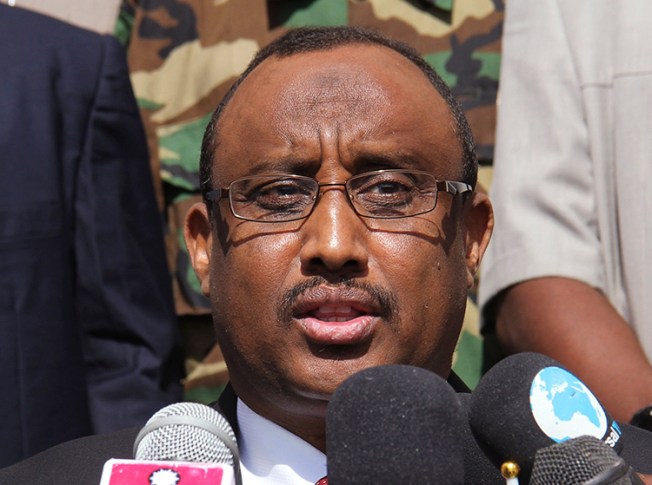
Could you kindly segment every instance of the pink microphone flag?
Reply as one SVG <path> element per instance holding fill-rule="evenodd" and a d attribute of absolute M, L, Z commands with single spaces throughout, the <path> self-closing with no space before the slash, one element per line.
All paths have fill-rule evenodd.
<path fill-rule="evenodd" d="M 104 466 L 100 485 L 176 485 L 180 483 L 184 485 L 229 485 L 234 483 L 233 469 L 229 466 L 217 464 L 165 461 L 150 461 L 111 459 L 106 462 Z"/>

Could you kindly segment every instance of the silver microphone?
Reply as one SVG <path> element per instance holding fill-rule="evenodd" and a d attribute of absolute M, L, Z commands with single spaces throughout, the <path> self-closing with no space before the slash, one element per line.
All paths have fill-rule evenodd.
<path fill-rule="evenodd" d="M 638 485 L 643 483 L 621 457 L 610 447 L 602 441 L 592 436 L 582 436 L 560 443 L 551 445 L 540 449 L 536 452 L 529 485 L 605 485 L 609 484 L 620 485 Z"/>

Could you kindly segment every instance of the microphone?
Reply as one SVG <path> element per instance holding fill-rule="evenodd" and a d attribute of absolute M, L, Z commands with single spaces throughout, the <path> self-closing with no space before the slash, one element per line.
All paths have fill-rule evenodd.
<path fill-rule="evenodd" d="M 464 450 L 464 483 L 471 485 L 505 485 L 505 477 L 499 469 L 491 462 L 477 442 L 470 428 L 468 417 L 470 410 L 471 393 L 458 393 L 457 396 L 461 404 L 463 419 L 463 426 L 459 432 L 460 439 L 462 439 Z"/>
<path fill-rule="evenodd" d="M 571 484 L 602 485 L 614 484 L 619 485 L 643 485 L 642 481 L 613 449 L 603 442 L 592 436 L 580 436 L 558 444 L 551 445 L 541 449 L 536 452 L 530 481 L 529 485 L 567 485 Z"/>
<path fill-rule="evenodd" d="M 328 480 L 329 485 L 372 483 L 376 485 L 406 483 L 462 484 L 464 480 L 464 458 L 463 443 L 459 434 L 464 425 L 460 404 L 452 387 L 436 374 L 420 368 L 404 365 L 386 365 L 363 370 L 346 379 L 335 391 L 328 405 L 326 420 L 326 437 Z"/>
<path fill-rule="evenodd" d="M 647 473 L 652 467 L 649 457 L 652 452 L 652 434 L 614 420 L 584 383 L 553 359 L 537 353 L 519 353 L 502 360 L 486 373 L 472 394 L 469 415 L 470 427 L 480 446 L 498 467 L 507 462 L 515 462 L 520 469 L 519 478 L 525 478 L 526 484 L 530 477 L 535 454 L 539 449 L 585 435 L 592 436 L 604 442 L 640 472 Z"/>
<path fill-rule="evenodd" d="M 166 406 L 153 415 L 139 433 L 134 444 L 134 460 L 121 460 L 113 459 L 106 462 L 103 471 L 100 485 L 174 485 L 178 483 L 190 485 L 242 485 L 239 464 L 239 453 L 235 435 L 231 427 L 224 417 L 212 408 L 203 404 L 188 402 L 182 402 Z"/>

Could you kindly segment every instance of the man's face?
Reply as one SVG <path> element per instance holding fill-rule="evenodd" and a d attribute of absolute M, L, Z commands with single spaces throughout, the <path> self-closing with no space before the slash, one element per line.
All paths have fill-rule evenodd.
<path fill-rule="evenodd" d="M 436 210 L 419 216 L 390 220 L 360 218 L 353 210 L 342 187 L 325 187 L 311 216 L 301 221 L 269 224 L 238 220 L 232 216 L 226 199 L 214 204 L 212 230 L 204 206 L 196 205 L 188 215 L 187 238 L 192 260 L 203 288 L 211 300 L 216 331 L 236 392 L 252 409 L 291 429 L 297 416 L 323 417 L 328 397 L 344 379 L 362 368 L 389 363 L 412 364 L 447 376 L 463 317 L 467 290 L 489 236 L 491 213 L 488 201 L 480 196 L 463 204 L 462 197 L 440 193 Z M 354 175 L 380 169 L 412 169 L 430 172 L 440 180 L 461 180 L 461 150 L 447 105 L 418 68 L 398 54 L 384 47 L 356 45 L 266 60 L 251 73 L 232 98 L 221 119 L 213 173 L 214 187 L 225 187 L 240 177 L 265 174 L 296 174 L 314 177 L 319 183 L 342 182 Z"/>

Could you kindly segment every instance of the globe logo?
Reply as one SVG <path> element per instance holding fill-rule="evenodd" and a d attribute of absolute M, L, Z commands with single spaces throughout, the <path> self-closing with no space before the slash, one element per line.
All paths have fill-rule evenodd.
<path fill-rule="evenodd" d="M 607 429 L 607 417 L 603 408 L 591 391 L 576 376 L 561 368 L 552 366 L 544 368 L 538 372 L 533 380 L 530 391 L 530 403 L 532 412 L 536 422 L 543 432 L 553 440 L 558 443 L 584 435 L 588 435 L 601 439 L 605 436 Z"/>

